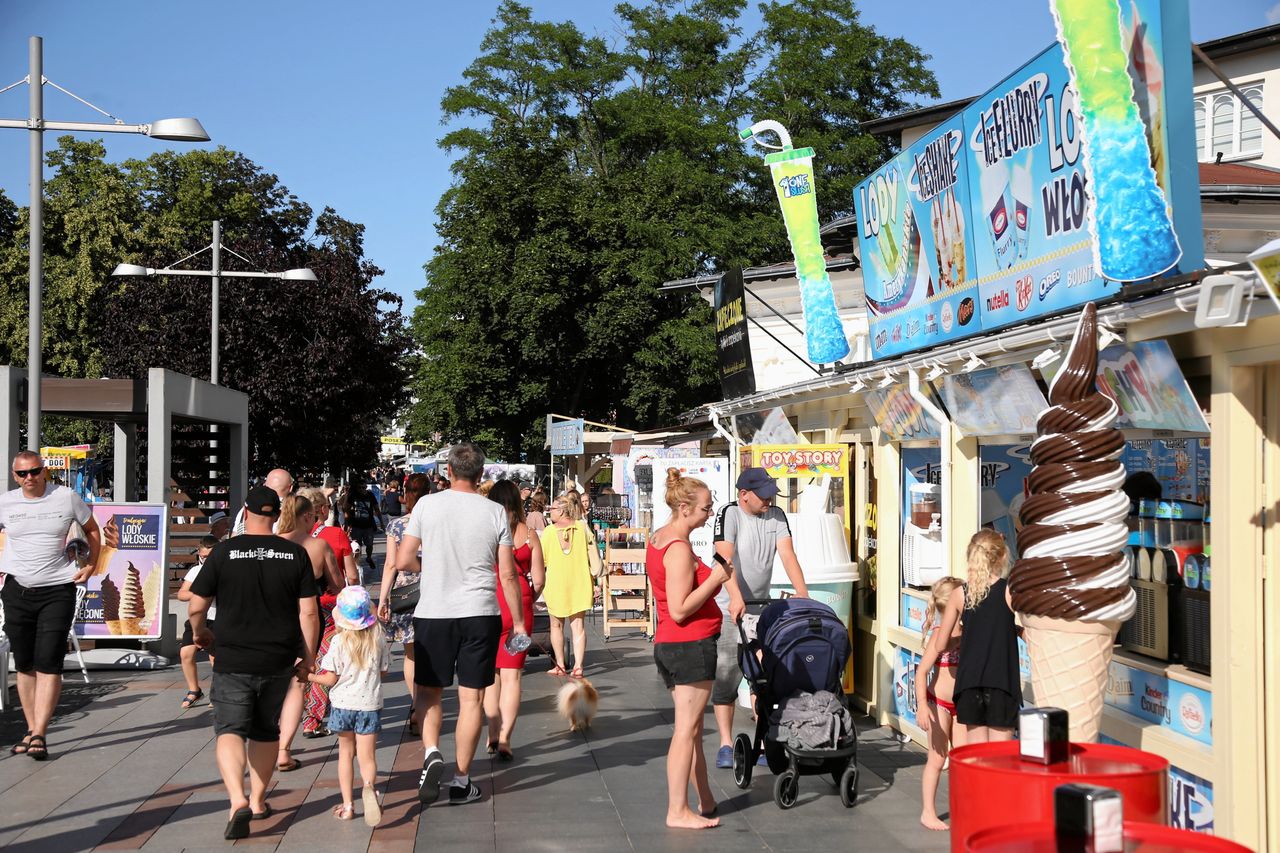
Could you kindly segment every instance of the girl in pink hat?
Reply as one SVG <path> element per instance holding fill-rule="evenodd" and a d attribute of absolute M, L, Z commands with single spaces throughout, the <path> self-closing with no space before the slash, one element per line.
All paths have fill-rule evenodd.
<path fill-rule="evenodd" d="M 382 681 L 390 666 L 390 651 L 368 592 L 363 586 L 347 586 L 338 595 L 332 615 L 337 632 L 316 672 L 309 675 L 309 681 L 329 687 L 331 708 L 327 727 L 339 738 L 339 779 L 343 802 L 334 808 L 333 815 L 340 820 L 353 820 L 354 762 L 358 760 L 363 784 L 362 799 L 365 823 L 376 827 L 381 817 L 380 801 L 376 791 L 376 740 L 380 727 L 380 712 L 383 704 Z"/>

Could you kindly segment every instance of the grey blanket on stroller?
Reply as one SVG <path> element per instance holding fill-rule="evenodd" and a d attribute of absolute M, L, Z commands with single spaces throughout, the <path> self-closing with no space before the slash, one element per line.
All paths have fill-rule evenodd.
<path fill-rule="evenodd" d="M 801 692 L 785 700 L 771 727 L 770 738 L 794 748 L 807 750 L 836 748 L 842 739 L 853 732 L 852 716 L 839 699 L 829 691 L 813 693 Z"/>

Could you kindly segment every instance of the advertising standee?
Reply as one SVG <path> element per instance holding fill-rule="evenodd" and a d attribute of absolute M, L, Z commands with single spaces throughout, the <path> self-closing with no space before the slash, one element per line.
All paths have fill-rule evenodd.
<path fill-rule="evenodd" d="M 167 508 L 160 504 L 128 504 L 98 503 L 91 506 L 94 517 L 102 531 L 102 546 L 92 575 L 87 582 L 87 591 L 80 620 L 75 627 L 79 636 L 90 638 L 118 637 L 122 638 L 159 639 L 164 608 L 167 555 Z"/>

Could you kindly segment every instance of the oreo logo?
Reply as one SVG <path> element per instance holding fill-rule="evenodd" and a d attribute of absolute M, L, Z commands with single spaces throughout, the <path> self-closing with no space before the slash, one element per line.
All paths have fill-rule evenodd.
<path fill-rule="evenodd" d="M 957 320 L 961 326 L 968 325 L 973 319 L 975 312 L 975 303 L 973 297 L 966 297 L 960 303 L 957 313 Z"/>
<path fill-rule="evenodd" d="M 1044 301 L 1048 293 L 1061 281 L 1061 272 L 1058 270 L 1054 270 L 1040 280 L 1038 287 L 1038 297 L 1040 301 Z"/>

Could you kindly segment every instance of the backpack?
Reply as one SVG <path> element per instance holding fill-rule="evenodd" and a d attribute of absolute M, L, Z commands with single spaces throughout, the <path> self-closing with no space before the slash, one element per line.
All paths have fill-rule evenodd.
<path fill-rule="evenodd" d="M 347 522 L 354 526 L 369 526 L 373 524 L 373 513 L 371 509 L 371 496 L 363 495 L 352 500 L 350 504 Z"/>

